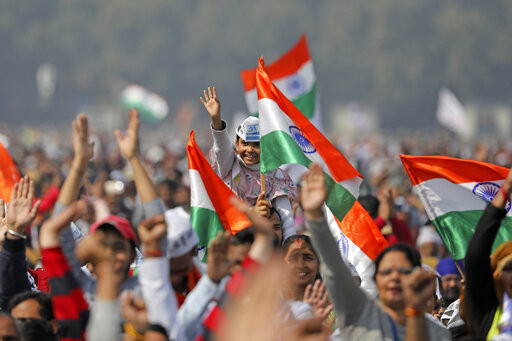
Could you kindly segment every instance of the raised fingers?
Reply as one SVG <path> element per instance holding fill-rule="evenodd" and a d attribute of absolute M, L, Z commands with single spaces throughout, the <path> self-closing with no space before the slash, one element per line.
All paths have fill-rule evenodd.
<path fill-rule="evenodd" d="M 33 185 L 32 181 L 27 177 L 29 176 L 25 176 L 24 178 L 24 182 L 22 187 L 21 196 L 23 198 L 27 198 L 29 190 L 30 185 L 31 183 L 33 187 Z"/>

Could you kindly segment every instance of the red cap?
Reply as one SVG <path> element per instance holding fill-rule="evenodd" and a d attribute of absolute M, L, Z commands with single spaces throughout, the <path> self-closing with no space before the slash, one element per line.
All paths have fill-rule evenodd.
<path fill-rule="evenodd" d="M 105 218 L 92 224 L 90 228 L 90 234 L 94 234 L 95 231 L 101 226 L 105 224 L 111 225 L 117 229 L 121 234 L 125 238 L 129 240 L 133 241 L 134 245 L 138 247 L 138 241 L 135 233 L 129 221 L 125 219 L 115 215 L 110 215 Z"/>

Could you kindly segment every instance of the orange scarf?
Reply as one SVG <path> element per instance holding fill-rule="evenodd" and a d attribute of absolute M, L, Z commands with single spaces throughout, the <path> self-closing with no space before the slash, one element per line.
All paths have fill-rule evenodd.
<path fill-rule="evenodd" d="M 193 270 L 189 272 L 188 277 L 188 289 L 187 294 L 191 292 L 192 291 L 199 281 L 201 277 L 201 273 L 197 270 L 195 266 L 194 266 Z M 185 300 L 187 295 L 182 294 L 177 292 L 175 292 L 176 297 L 178 302 L 178 309 L 183 304 Z"/>

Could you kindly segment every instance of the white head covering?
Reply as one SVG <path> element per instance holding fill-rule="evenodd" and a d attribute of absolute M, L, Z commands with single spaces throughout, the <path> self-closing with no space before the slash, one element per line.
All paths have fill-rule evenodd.
<path fill-rule="evenodd" d="M 236 129 L 236 134 L 246 142 L 259 142 L 260 140 L 259 119 L 255 117 L 251 116 L 243 121 Z"/>
<path fill-rule="evenodd" d="M 165 211 L 165 219 L 167 226 L 167 256 L 171 258 L 176 258 L 182 256 L 194 248 L 198 244 L 199 240 L 191 225 L 190 216 L 181 206 Z"/>
<path fill-rule="evenodd" d="M 442 244 L 442 241 L 438 233 L 430 226 L 426 225 L 422 227 L 421 227 L 419 231 L 419 234 L 417 238 L 416 245 L 419 246 L 423 244 L 424 243 L 434 243 L 440 245 Z"/>

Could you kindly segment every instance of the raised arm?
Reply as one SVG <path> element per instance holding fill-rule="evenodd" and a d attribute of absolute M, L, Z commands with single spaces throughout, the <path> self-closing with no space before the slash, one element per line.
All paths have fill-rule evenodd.
<path fill-rule="evenodd" d="M 34 183 L 27 177 L 21 179 L 19 183 L 15 184 L 11 200 L 6 211 L 4 205 L 4 201 L 0 199 L 0 233 L 2 234 L 3 244 L 0 253 L 0 308 L 5 309 L 10 298 L 16 294 L 24 291 L 31 290 L 27 275 L 27 268 L 25 250 L 25 239 L 24 234 L 26 229 L 34 219 L 37 213 L 40 202 L 33 204 L 34 190 Z"/>
<path fill-rule="evenodd" d="M 164 207 L 162 202 L 158 198 L 157 193 L 149 176 L 142 163 L 139 147 L 139 126 L 140 124 L 138 111 L 133 108 L 129 115 L 129 122 L 128 127 L 124 135 L 118 129 L 114 131 L 119 149 L 124 158 L 129 162 L 133 170 L 134 178 L 136 189 L 144 207 L 144 212 L 147 218 L 164 213 Z"/>
<path fill-rule="evenodd" d="M 210 244 L 207 254 L 207 262 L 208 268 L 207 275 L 203 275 L 198 283 L 194 288 L 187 296 L 185 301 L 180 308 L 177 316 L 178 322 L 184 333 L 185 339 L 193 340 L 202 330 L 202 326 L 198 322 L 203 316 L 209 305 L 219 292 L 224 289 L 222 279 L 228 275 L 230 265 L 227 259 L 227 252 L 230 244 L 231 236 L 229 231 L 219 232 L 217 236 Z"/>
<path fill-rule="evenodd" d="M 70 204 L 78 199 L 79 191 L 87 165 L 93 154 L 94 143 L 89 141 L 89 132 L 88 121 L 86 115 L 82 113 L 72 123 L 72 142 L 74 154 L 73 158 L 72 165 L 60 191 L 53 213 L 54 217 L 67 208 Z M 75 244 L 72 231 L 69 224 L 61 229 L 58 237 L 58 241 L 75 277 L 78 281 L 83 289 L 87 292 L 87 288 L 92 286 L 92 279 L 82 271 L 80 262 L 75 258 Z"/>
<path fill-rule="evenodd" d="M 490 264 L 490 257 L 493 244 L 500 227 L 501 222 L 507 213 L 505 206 L 512 192 L 512 169 L 508 174 L 501 191 L 497 194 L 492 203 L 488 204 L 479 221 L 472 237 L 469 243 L 465 258 L 466 296 L 465 300 L 467 315 L 473 331 L 477 337 L 484 337 L 478 333 L 485 324 L 489 322 L 484 320 L 490 309 L 494 309 L 498 306 L 499 302 L 495 292 L 493 273 Z"/>
<path fill-rule="evenodd" d="M 319 165 L 312 163 L 310 166 L 310 171 L 303 176 L 303 185 L 301 189 L 301 203 L 305 213 L 306 225 L 311 233 L 312 242 L 320 257 L 323 275 L 326 285 L 339 320 L 340 326 L 344 326 L 356 320 L 361 312 L 365 307 L 369 300 L 353 279 L 349 269 L 343 260 L 325 219 L 322 208 L 327 194 L 327 190 L 324 183 L 324 177 L 322 169 Z"/>
<path fill-rule="evenodd" d="M 93 154 L 94 142 L 89 142 L 89 132 L 87 116 L 82 113 L 77 116 L 76 120 L 72 122 L 72 142 L 74 155 L 71 167 L 67 176 L 61 188 L 57 201 L 57 203 L 63 206 L 69 206 L 73 201 L 77 200 L 81 184 L 87 165 Z M 55 215 L 61 212 L 54 212 Z"/>
<path fill-rule="evenodd" d="M 207 91 L 203 89 L 204 99 L 201 97 L 200 99 L 211 118 L 211 128 L 213 140 L 213 146 L 211 152 L 211 156 L 212 160 L 216 166 L 216 170 L 221 178 L 223 178 L 229 174 L 233 165 L 234 159 L 233 145 L 228 136 L 226 123 L 221 119 L 220 108 L 220 102 L 217 96 L 216 87 L 211 88 L 209 86 Z"/>
<path fill-rule="evenodd" d="M 140 267 L 139 278 L 145 303 L 147 308 L 147 317 L 150 324 L 157 324 L 165 328 L 169 336 L 173 339 L 183 339 L 181 332 L 177 323 L 177 300 L 170 282 L 170 262 L 163 254 L 161 241 L 166 235 L 166 226 L 163 214 L 142 221 L 138 226 L 138 230 L 142 245 L 145 258 Z"/>
<path fill-rule="evenodd" d="M 76 252 L 78 258 L 85 262 L 91 263 L 94 267 L 97 277 L 96 296 L 95 301 L 87 327 L 87 340 L 95 340 L 116 341 L 121 339 L 121 311 L 119 297 L 120 286 L 124 278 L 115 269 L 115 258 L 114 251 L 110 248 L 103 244 L 100 234 L 92 234 L 85 238 L 78 246 Z"/>
<path fill-rule="evenodd" d="M 83 294 L 75 277 L 71 275 L 71 270 L 59 244 L 58 236 L 60 230 L 66 228 L 71 220 L 79 214 L 85 206 L 85 202 L 72 203 L 72 204 L 59 214 L 46 221 L 41 228 L 40 235 L 40 244 L 42 252 L 42 260 L 43 266 L 48 277 L 48 281 L 50 286 L 50 294 L 55 315 L 60 327 L 60 336 L 64 339 L 84 339 L 85 328 L 88 318 L 88 307 Z"/>
<path fill-rule="evenodd" d="M 416 268 L 411 275 L 406 278 L 403 288 L 404 292 L 404 296 L 407 303 L 407 307 L 405 311 L 406 317 L 406 341 L 425 341 L 430 340 L 427 322 L 424 312 L 427 308 L 429 300 L 432 299 L 432 294 L 435 290 L 436 286 L 436 278 L 434 273 L 420 268 Z"/>

